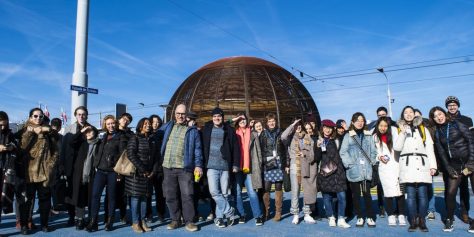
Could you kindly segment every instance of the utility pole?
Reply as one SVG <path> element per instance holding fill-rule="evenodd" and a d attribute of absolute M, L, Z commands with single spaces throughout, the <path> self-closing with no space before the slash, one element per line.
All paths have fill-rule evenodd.
<path fill-rule="evenodd" d="M 72 81 L 72 85 L 84 87 L 88 87 L 87 62 L 88 27 L 89 0 L 78 0 L 77 11 L 76 34 L 75 56 L 74 71 Z M 87 93 L 81 93 L 77 91 L 71 91 L 71 123 L 75 122 L 74 110 L 80 106 L 87 106 Z"/>
<path fill-rule="evenodd" d="M 392 114 L 392 100 L 391 96 L 389 80 L 386 74 L 385 73 L 383 68 L 378 68 L 377 70 L 385 76 L 387 83 L 387 90 L 388 106 L 388 113 L 389 117 L 393 119 Z"/>

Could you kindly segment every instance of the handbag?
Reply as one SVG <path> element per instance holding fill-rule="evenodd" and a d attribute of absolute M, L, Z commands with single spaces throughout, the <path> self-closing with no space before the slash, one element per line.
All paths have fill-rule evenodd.
<path fill-rule="evenodd" d="M 370 185 L 371 189 L 372 188 L 376 186 L 380 183 L 380 180 L 378 172 L 378 163 L 372 166 L 372 177 Z M 357 145 L 369 163 L 370 165 L 371 161 L 368 155 L 364 149 L 363 149 L 362 145 L 358 142 L 354 136 L 352 136 L 352 138 Z"/>
<path fill-rule="evenodd" d="M 320 174 L 324 177 L 325 177 L 329 176 L 337 171 L 337 166 L 334 161 L 330 160 L 326 162 L 320 167 Z"/>
<path fill-rule="evenodd" d="M 122 175 L 127 176 L 131 176 L 135 173 L 136 169 L 136 168 L 130 160 L 128 159 L 127 150 L 124 150 L 116 164 L 114 168 L 114 171 L 119 174 Z"/>
<path fill-rule="evenodd" d="M 271 170 L 276 169 L 278 168 L 277 159 L 279 159 L 279 157 L 267 157 L 265 158 L 265 162 L 264 167 L 266 172 L 267 171 Z"/>

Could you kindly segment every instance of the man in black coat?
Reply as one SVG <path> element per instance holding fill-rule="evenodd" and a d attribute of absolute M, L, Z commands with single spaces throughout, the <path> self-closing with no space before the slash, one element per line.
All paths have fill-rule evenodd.
<path fill-rule="evenodd" d="M 473 126 L 473 122 L 471 118 L 460 114 L 462 113 L 459 111 L 460 103 L 459 99 L 455 96 L 448 96 L 445 101 L 445 105 L 447 109 L 450 116 L 455 120 L 461 123 L 470 128 L 474 127 Z M 463 176 L 459 187 L 460 191 L 460 206 L 461 220 L 466 223 L 469 223 L 470 219 L 468 213 L 470 208 L 469 185 L 469 181 L 467 176 Z M 471 183 L 474 181 L 471 176 Z"/>

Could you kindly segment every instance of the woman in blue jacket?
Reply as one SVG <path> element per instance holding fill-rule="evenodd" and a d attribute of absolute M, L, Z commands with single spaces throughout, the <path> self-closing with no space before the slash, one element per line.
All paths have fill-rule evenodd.
<path fill-rule="evenodd" d="M 358 112 L 352 116 L 349 132 L 345 136 L 342 143 L 340 151 L 340 155 L 346 170 L 346 175 L 352 191 L 352 199 L 356 214 L 358 216 L 356 224 L 357 227 L 363 227 L 365 221 L 367 222 L 368 227 L 375 227 L 375 215 L 372 206 L 372 199 L 370 191 L 370 185 L 372 178 L 372 167 L 376 162 L 377 151 L 371 134 L 367 129 L 365 116 L 362 113 Z M 364 217 L 361 208 L 360 194 L 362 193 L 364 198 L 367 217 L 364 222 Z"/>

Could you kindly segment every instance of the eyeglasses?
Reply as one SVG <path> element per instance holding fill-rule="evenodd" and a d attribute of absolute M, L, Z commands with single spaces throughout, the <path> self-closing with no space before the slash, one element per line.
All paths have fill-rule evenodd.
<path fill-rule="evenodd" d="M 180 113 L 176 112 L 175 115 L 178 116 L 184 116 L 187 114 L 185 113 Z"/>
<path fill-rule="evenodd" d="M 450 108 L 454 107 L 457 107 L 457 104 L 448 104 L 447 107 L 452 107 Z"/>
<path fill-rule="evenodd" d="M 43 119 L 44 115 L 38 115 L 34 114 L 36 115 L 31 116 L 36 119 L 36 118 Z"/>

